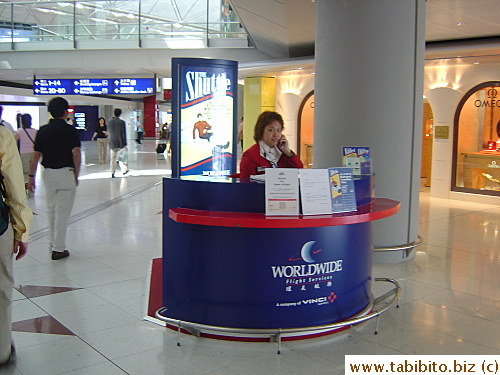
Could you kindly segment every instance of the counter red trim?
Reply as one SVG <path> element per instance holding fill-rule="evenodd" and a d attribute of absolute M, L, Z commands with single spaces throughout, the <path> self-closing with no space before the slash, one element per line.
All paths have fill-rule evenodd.
<path fill-rule="evenodd" d="M 347 225 L 368 222 L 388 217 L 398 212 L 400 208 L 400 202 L 384 198 L 375 198 L 372 203 L 358 207 L 358 210 L 354 212 L 343 213 L 328 215 L 313 215 L 309 216 L 305 215 L 293 216 L 267 216 L 262 213 L 227 212 L 190 209 L 178 207 L 169 210 L 169 217 L 173 220 L 180 223 L 193 224 L 211 226 L 257 228 L 302 228 Z"/>

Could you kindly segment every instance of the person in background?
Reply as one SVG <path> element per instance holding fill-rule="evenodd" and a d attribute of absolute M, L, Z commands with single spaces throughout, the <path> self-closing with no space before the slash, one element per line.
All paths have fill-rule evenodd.
<path fill-rule="evenodd" d="M 109 122 L 108 127 L 110 155 L 110 165 L 111 177 L 115 179 L 115 173 L 117 158 L 117 154 L 119 151 L 126 152 L 127 143 L 125 122 L 119 118 L 122 112 L 120 108 L 115 108 L 114 113 L 115 117 Z M 120 161 L 119 163 L 122 172 L 124 176 L 129 172 L 127 161 Z"/>
<path fill-rule="evenodd" d="M 27 186 L 29 178 L 31 160 L 33 156 L 35 140 L 36 139 L 37 131 L 36 129 L 32 128 L 32 118 L 30 114 L 21 114 L 21 123 L 22 127 L 18 129 L 14 135 L 17 141 L 19 141 L 19 152 L 21 156 L 22 165 L 24 176 L 25 187 L 27 191 Z"/>
<path fill-rule="evenodd" d="M 10 213 L 7 218 L 11 221 L 0 235 L 0 370 L 9 366 L 15 357 L 15 348 L 11 338 L 12 326 L 11 320 L 12 310 L 12 299 L 14 283 L 13 266 L 13 258 L 19 260 L 27 254 L 28 246 L 29 227 L 32 219 L 32 212 L 26 205 L 26 194 L 24 190 L 21 162 L 14 137 L 6 127 L 0 126 L 0 174 L 3 178 L 2 184 L 5 188 L 2 197 L 5 193 L 5 204 L 9 206 Z"/>
<path fill-rule="evenodd" d="M 237 133 L 237 143 L 238 141 L 241 145 L 242 151 L 243 149 L 243 133 L 244 121 L 243 117 L 242 117 L 240 122 L 238 126 Z"/>
<path fill-rule="evenodd" d="M 66 237 L 70 214 L 74 203 L 81 163 L 81 145 L 78 132 L 73 126 L 67 124 L 65 120 L 68 116 L 68 103 L 63 97 L 54 97 L 48 104 L 48 109 L 53 118 L 39 130 L 35 141 L 34 152 L 31 164 L 28 186 L 29 191 L 34 192 L 35 188 L 35 176 L 40 158 L 42 158 L 41 164 L 44 168 L 42 177 L 46 193 L 47 208 L 49 221 L 49 239 L 52 260 L 58 260 L 69 256 L 70 252 L 66 248 Z"/>
<path fill-rule="evenodd" d="M 135 123 L 136 133 L 137 131 L 137 137 L 136 141 L 138 144 L 142 144 L 143 135 L 144 133 L 144 128 L 140 120 L 140 116 L 137 116 Z"/>
<path fill-rule="evenodd" d="M 0 126 L 4 126 L 5 127 L 13 133 L 15 133 L 15 132 L 11 124 L 8 122 L 2 119 L 3 108 L 4 107 L 0 105 Z"/>
<path fill-rule="evenodd" d="M 303 168 L 303 164 L 295 153 L 290 149 L 288 141 L 282 132 L 284 127 L 284 122 L 282 117 L 278 112 L 266 111 L 259 115 L 254 130 L 254 139 L 256 143 L 244 152 L 240 164 L 240 178 L 249 178 L 251 175 L 264 174 L 266 168 Z"/>
<path fill-rule="evenodd" d="M 98 124 L 94 133 L 91 139 L 97 139 L 98 152 L 99 158 L 99 163 L 103 165 L 106 161 L 106 152 L 108 145 L 108 135 L 106 123 L 104 118 L 100 117 L 98 120 Z"/>

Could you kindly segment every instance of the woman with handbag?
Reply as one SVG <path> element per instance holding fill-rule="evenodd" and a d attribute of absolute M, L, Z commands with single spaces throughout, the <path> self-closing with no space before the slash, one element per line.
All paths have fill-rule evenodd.
<path fill-rule="evenodd" d="M 32 118 L 30 114 L 21 114 L 21 123 L 22 127 L 18 129 L 14 135 L 17 141 L 19 141 L 19 150 L 21 158 L 23 170 L 25 184 L 26 190 L 29 177 L 30 165 L 34 150 L 34 146 L 35 140 L 37 134 L 37 130 L 32 127 Z"/>
<path fill-rule="evenodd" d="M 99 158 L 99 163 L 102 164 L 106 163 L 106 152 L 108 145 L 108 135 L 106 123 L 104 117 L 99 117 L 98 124 L 94 133 L 91 140 L 97 139 L 98 152 Z"/>

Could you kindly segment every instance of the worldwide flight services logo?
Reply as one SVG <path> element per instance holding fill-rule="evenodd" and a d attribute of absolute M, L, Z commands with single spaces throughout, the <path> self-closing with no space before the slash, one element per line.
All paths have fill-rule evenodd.
<path fill-rule="evenodd" d="M 305 282 L 313 282 L 321 280 L 312 279 L 313 276 L 319 276 L 324 279 L 333 273 L 342 271 L 342 259 L 326 262 L 316 263 L 314 256 L 322 251 L 321 249 L 314 250 L 315 241 L 308 241 L 301 248 L 300 256 L 295 255 L 289 258 L 289 261 L 304 261 L 306 264 L 271 266 L 273 277 L 275 278 L 310 278 L 303 280 L 294 280 L 299 282 L 288 282 L 286 283 L 297 284 Z"/>

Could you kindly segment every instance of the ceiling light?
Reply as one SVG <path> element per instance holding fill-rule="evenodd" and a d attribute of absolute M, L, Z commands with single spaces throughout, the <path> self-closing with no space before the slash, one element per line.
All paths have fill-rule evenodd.
<path fill-rule="evenodd" d="M 463 22 L 459 22 L 455 24 L 458 26 L 464 26 L 468 24 L 464 22 Z"/>
<path fill-rule="evenodd" d="M 181 27 L 181 24 L 177 22 L 172 25 L 176 27 Z"/>

